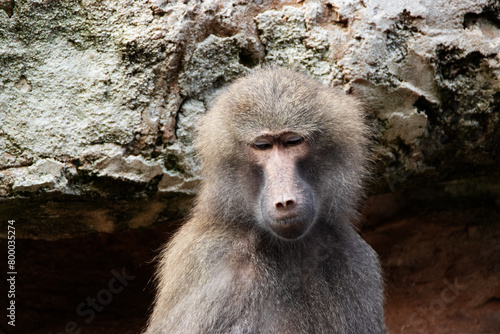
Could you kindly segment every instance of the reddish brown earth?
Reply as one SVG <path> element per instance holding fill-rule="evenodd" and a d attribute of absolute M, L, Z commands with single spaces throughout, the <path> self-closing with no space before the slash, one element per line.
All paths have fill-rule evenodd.
<path fill-rule="evenodd" d="M 383 263 L 387 286 L 386 321 L 390 333 L 461 333 L 465 334 L 500 333 L 500 212 L 498 199 L 485 198 L 475 199 L 466 198 L 450 200 L 426 192 L 383 195 L 370 198 L 365 213 L 367 221 L 363 229 L 363 236 L 379 253 Z M 95 234 L 77 238 L 54 241 L 17 239 L 17 261 L 18 274 L 16 284 L 17 319 L 15 328 L 7 326 L 4 314 L 0 327 L 0 333 L 102 333 L 138 333 L 144 325 L 153 294 L 151 279 L 154 265 L 151 261 L 162 243 L 172 232 L 173 228 L 163 225 L 148 229 L 141 229 L 112 234 Z M 0 284 L 0 291 L 8 291 L 3 278 Z M 3 311 L 6 307 L 6 299 L 2 296 L 0 303 Z M 99 312 L 90 311 L 93 299 Z M 115 277 L 124 274 L 123 285 Z M 7 247 L 3 238 L 0 243 L 2 250 Z M 80 305 L 80 314 L 76 311 Z"/>
<path fill-rule="evenodd" d="M 400 211 L 393 217 L 385 220 L 374 228 L 364 233 L 364 237 L 378 252 L 382 261 L 387 284 L 386 321 L 390 333 L 495 334 L 500 333 L 500 218 L 499 203 L 471 203 L 462 203 L 458 201 L 443 208 L 413 208 L 406 215 Z M 388 195 L 372 202 L 384 201 L 386 205 L 392 202 Z"/>

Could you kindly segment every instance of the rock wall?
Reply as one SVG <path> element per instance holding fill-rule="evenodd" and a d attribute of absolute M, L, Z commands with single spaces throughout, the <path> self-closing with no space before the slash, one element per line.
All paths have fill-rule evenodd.
<path fill-rule="evenodd" d="M 192 151 L 192 129 L 197 116 L 204 113 L 221 87 L 255 67 L 274 64 L 293 67 L 359 97 L 364 103 L 373 128 L 377 166 L 377 192 L 429 182 L 497 174 L 500 158 L 500 5 L 497 0 L 425 1 L 174 1 L 81 1 L 59 0 L 55 1 L 1 1 L 0 19 L 0 197 L 9 200 L 7 214 L 21 210 L 26 197 L 42 205 L 47 200 L 86 201 L 98 198 L 125 200 L 156 197 L 167 198 L 172 205 L 196 192 L 198 166 Z M 167 206 L 146 213 L 140 222 L 120 221 L 124 226 L 151 225 Z M 101 214 L 108 223 L 106 230 L 114 230 L 118 221 L 114 213 Z M 90 226 L 85 218 L 81 218 L 81 226 Z M 46 208 L 40 207 L 39 212 L 49 215 Z M 124 204 L 117 211 L 129 210 Z M 93 204 L 83 209 L 93 211 Z"/>

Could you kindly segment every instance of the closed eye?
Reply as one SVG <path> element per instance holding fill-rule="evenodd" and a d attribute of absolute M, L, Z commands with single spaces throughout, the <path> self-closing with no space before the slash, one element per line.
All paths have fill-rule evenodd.
<path fill-rule="evenodd" d="M 292 137 L 288 137 L 284 142 L 285 145 L 288 146 L 292 146 L 297 145 L 303 142 L 303 137 L 299 136 L 290 136 Z"/>
<path fill-rule="evenodd" d="M 264 150 L 269 149 L 272 147 L 272 143 L 270 141 L 266 140 L 258 140 L 254 142 L 252 146 L 257 149 L 260 150 Z"/>
<path fill-rule="evenodd" d="M 259 144 L 255 143 L 253 146 L 258 149 L 261 150 L 263 150 L 268 149 L 272 147 L 272 145 L 268 143 Z"/>

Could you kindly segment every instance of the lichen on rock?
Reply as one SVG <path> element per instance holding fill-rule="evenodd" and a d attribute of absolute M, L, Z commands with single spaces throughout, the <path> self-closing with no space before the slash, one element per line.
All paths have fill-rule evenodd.
<path fill-rule="evenodd" d="M 199 164 L 192 146 L 193 134 L 197 118 L 207 110 L 220 89 L 233 80 L 260 66 L 280 65 L 294 68 L 356 96 L 363 102 L 375 138 L 376 192 L 438 181 L 487 175 L 498 172 L 500 132 L 500 30 L 499 3 L 493 0 L 467 0 L 459 2 L 346 1 L 262 3 L 241 1 L 136 1 L 125 6 L 117 0 L 75 2 L 63 0 L 57 2 L 3 1 L 0 14 L 0 194 L 5 200 L 41 196 L 45 193 L 71 194 L 86 199 L 118 196 L 114 188 L 125 186 L 133 191 L 122 192 L 119 197 L 130 200 L 138 196 L 194 194 L 197 188 Z M 41 172 L 40 167 L 49 163 L 61 167 L 60 173 Z"/>

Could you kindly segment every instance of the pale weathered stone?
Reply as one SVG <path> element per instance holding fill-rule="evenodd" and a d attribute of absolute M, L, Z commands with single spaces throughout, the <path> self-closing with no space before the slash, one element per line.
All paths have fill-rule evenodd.
<path fill-rule="evenodd" d="M 386 140 L 390 141 L 394 141 L 398 137 L 402 139 L 406 144 L 410 145 L 414 143 L 424 132 L 427 124 L 427 116 L 416 112 L 410 113 L 408 116 L 402 113 L 396 112 L 390 116 L 389 121 L 389 128 L 386 132 Z"/>
<path fill-rule="evenodd" d="M 160 162 L 146 161 L 143 157 L 137 156 L 129 156 L 125 158 L 121 155 L 117 155 L 105 158 L 97 163 L 96 164 L 94 170 L 98 175 L 107 176 L 115 178 L 123 178 L 131 181 L 140 182 L 149 182 L 155 177 L 163 174 L 163 168 Z"/>
<path fill-rule="evenodd" d="M 175 195 L 196 193 L 199 165 L 192 144 L 196 119 L 206 111 L 222 87 L 257 66 L 279 65 L 292 67 L 357 96 L 364 104 L 378 144 L 375 148 L 380 189 L 396 189 L 401 185 L 498 173 L 500 149 L 500 4 L 495 0 L 355 1 L 347 0 L 270 2 L 198 0 L 183 1 L 143 0 L 126 3 L 116 0 L 62 1 L 55 2 L 29 1 L 0 1 L 0 197 L 15 200 L 27 196 L 59 193 L 87 199 L 93 196 L 128 199 L 138 196 L 172 196 L 168 207 L 176 207 Z M 142 226 L 158 215 L 153 207 L 147 219 L 132 222 L 132 226 Z M 100 230 L 114 230 L 110 222 Z"/>

